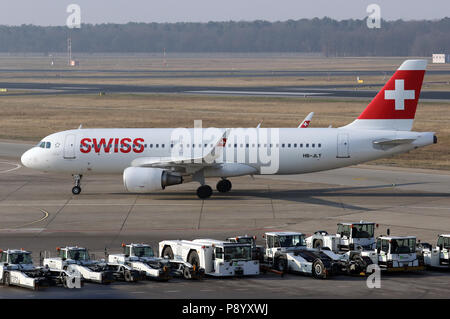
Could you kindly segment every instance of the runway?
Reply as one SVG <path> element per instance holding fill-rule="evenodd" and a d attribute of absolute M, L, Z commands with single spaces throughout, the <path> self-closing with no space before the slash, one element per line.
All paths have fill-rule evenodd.
<path fill-rule="evenodd" d="M 382 87 L 381 83 L 377 84 L 352 86 L 350 85 L 337 85 L 271 86 L 239 87 L 217 86 L 187 86 L 165 85 L 136 85 L 114 84 L 86 84 L 64 83 L 53 83 L 45 81 L 38 83 L 16 82 L 0 82 L 0 88 L 4 88 L 10 91 L 4 96 L 52 95 L 79 94 L 93 94 L 98 95 L 100 92 L 108 94 L 115 93 L 127 93 L 182 94 L 236 96 L 294 97 L 300 97 L 353 98 L 360 98 L 367 99 L 372 98 L 378 93 L 378 89 L 373 89 L 374 86 Z M 422 101 L 445 101 L 450 100 L 450 91 L 422 91 L 420 97 Z"/>
<path fill-rule="evenodd" d="M 158 241 L 165 239 L 223 238 L 241 234 L 255 234 L 261 244 L 264 232 L 278 230 L 292 230 L 310 234 L 317 230 L 336 231 L 336 223 L 343 221 L 373 221 L 379 223 L 376 235 L 385 234 L 388 227 L 393 235 L 415 235 L 424 242 L 436 243 L 437 234 L 450 233 L 450 172 L 441 171 L 405 169 L 371 166 L 358 166 L 318 173 L 299 175 L 232 178 L 233 190 L 225 195 L 215 192 L 210 199 L 202 201 L 195 196 L 196 184 L 183 184 L 150 194 L 139 195 L 126 193 L 120 176 L 85 176 L 82 181 L 83 193 L 77 196 L 71 194 L 72 181 L 71 176 L 40 173 L 20 166 L 18 158 L 29 145 L 10 142 L 0 142 L 0 248 L 24 248 L 32 251 L 36 263 L 41 250 L 54 252 L 56 246 L 75 245 L 84 246 L 101 259 L 106 248 L 108 252 L 120 252 L 122 242 L 148 242 L 156 249 Z M 447 298 L 450 291 L 450 273 L 425 272 L 416 274 L 401 274 L 382 276 L 382 289 L 368 289 L 364 278 L 345 277 L 341 276 L 326 280 L 315 280 L 305 276 L 289 275 L 282 278 L 274 274 L 268 274 L 253 278 L 231 279 L 208 279 L 192 282 L 175 279 L 166 283 L 144 282 L 133 285 L 117 283 L 107 286 L 88 284 L 82 290 L 68 291 L 61 288 L 51 288 L 37 292 L 0 286 L 0 297 L 53 298 L 308 298 Z M 212 179 L 207 182 L 214 187 L 217 180 Z"/>

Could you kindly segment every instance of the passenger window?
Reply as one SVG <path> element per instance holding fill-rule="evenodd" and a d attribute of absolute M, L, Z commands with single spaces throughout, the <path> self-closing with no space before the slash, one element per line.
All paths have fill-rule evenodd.
<path fill-rule="evenodd" d="M 312 146 L 313 149 L 315 146 L 314 142 L 311 146 Z"/>
<path fill-rule="evenodd" d="M 308 143 L 304 146 L 307 148 L 309 148 L 309 144 Z"/>
<path fill-rule="evenodd" d="M 321 148 L 321 144 L 319 142 L 318 147 Z"/>
<path fill-rule="evenodd" d="M 285 144 L 282 144 L 282 148 L 286 147 L 285 146 Z"/>
<path fill-rule="evenodd" d="M 297 143 L 294 143 L 294 146 L 292 147 L 296 148 L 297 147 Z"/>
<path fill-rule="evenodd" d="M 299 144 L 301 149 L 302 147 L 303 149 L 303 144 L 302 143 Z"/>
<path fill-rule="evenodd" d="M 165 144 L 161 144 L 161 147 L 164 148 L 165 146 Z"/>
<path fill-rule="evenodd" d="M 159 146 L 159 144 L 155 144 L 155 147 L 158 148 Z"/>
<path fill-rule="evenodd" d="M 291 146 L 291 144 L 288 144 L 288 148 L 292 147 Z"/>

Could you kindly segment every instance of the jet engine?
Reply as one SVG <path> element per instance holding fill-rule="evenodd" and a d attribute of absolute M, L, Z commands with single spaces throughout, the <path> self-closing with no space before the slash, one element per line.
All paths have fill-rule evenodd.
<path fill-rule="evenodd" d="M 140 193 L 144 193 L 163 189 L 167 186 L 179 184 L 183 183 L 183 177 L 159 168 L 133 167 L 129 167 L 124 170 L 123 176 L 123 180 L 125 188 L 130 192 Z"/>

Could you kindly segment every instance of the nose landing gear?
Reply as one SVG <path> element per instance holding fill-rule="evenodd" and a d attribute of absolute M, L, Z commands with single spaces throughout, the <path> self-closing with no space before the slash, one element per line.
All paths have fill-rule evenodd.
<path fill-rule="evenodd" d="M 81 189 L 80 185 L 82 177 L 82 175 L 73 175 L 74 179 L 75 185 L 72 189 L 72 193 L 75 195 L 77 195 L 81 193 Z"/>

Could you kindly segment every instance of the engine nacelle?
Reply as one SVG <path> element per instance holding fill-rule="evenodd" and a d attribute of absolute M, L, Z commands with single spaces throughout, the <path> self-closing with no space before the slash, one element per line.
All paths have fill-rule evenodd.
<path fill-rule="evenodd" d="M 163 189 L 167 186 L 179 184 L 183 183 L 183 177 L 178 175 L 173 174 L 165 170 L 158 168 L 134 167 L 129 167 L 124 170 L 123 177 L 124 185 L 127 191 L 131 192 L 140 193 L 144 193 Z"/>

